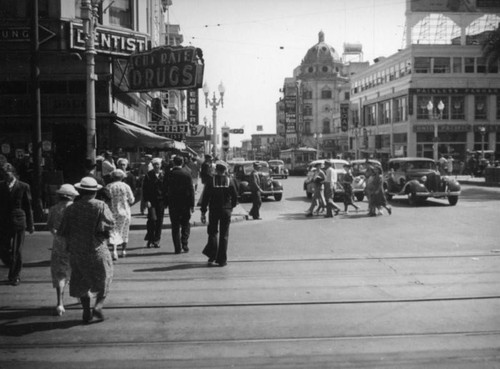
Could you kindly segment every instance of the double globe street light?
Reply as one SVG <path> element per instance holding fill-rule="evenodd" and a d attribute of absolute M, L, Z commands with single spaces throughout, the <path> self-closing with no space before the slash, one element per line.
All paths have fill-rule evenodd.
<path fill-rule="evenodd" d="M 222 82 L 218 86 L 219 95 L 220 93 L 220 97 L 218 100 L 214 91 L 211 101 L 208 96 L 210 92 L 208 85 L 204 83 L 202 88 L 205 96 L 205 102 L 207 109 L 209 105 L 212 107 L 213 116 L 212 117 L 212 124 L 213 128 L 212 133 L 212 154 L 214 158 L 217 156 L 217 125 L 216 121 L 217 117 L 217 108 L 220 104 L 223 108 L 223 99 L 225 92 L 225 88 Z"/>
<path fill-rule="evenodd" d="M 438 103 L 437 108 L 437 112 L 435 111 L 433 102 L 430 99 L 426 107 L 429 113 L 429 118 L 434 121 L 434 127 L 433 148 L 433 152 L 434 160 L 438 160 L 438 143 L 439 139 L 438 134 L 438 126 L 437 121 L 442 120 L 443 114 L 444 108 L 445 110 L 445 105 L 442 100 Z"/>

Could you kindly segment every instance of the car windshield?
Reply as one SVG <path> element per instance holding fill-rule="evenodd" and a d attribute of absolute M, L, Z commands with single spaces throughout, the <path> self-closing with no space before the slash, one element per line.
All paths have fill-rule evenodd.
<path fill-rule="evenodd" d="M 273 166 L 280 165 L 284 165 L 283 161 L 277 160 L 271 160 L 267 163 L 269 163 L 269 165 L 275 165 Z"/>
<path fill-rule="evenodd" d="M 253 168 L 253 163 L 249 163 L 244 165 L 244 171 L 245 175 L 249 175 L 252 172 Z M 269 168 L 267 164 L 268 163 L 262 163 L 261 161 L 261 167 L 259 171 L 262 173 L 269 173 Z"/>
<path fill-rule="evenodd" d="M 340 163 L 336 162 L 333 162 L 335 163 L 331 163 L 333 164 L 333 168 L 337 170 L 342 170 L 344 165 L 346 164 L 341 162 Z"/>
<path fill-rule="evenodd" d="M 425 161 L 421 160 L 423 161 L 413 161 L 405 163 L 403 166 L 406 170 L 413 170 L 428 169 L 435 170 L 436 166 L 434 162 L 432 161 Z"/>

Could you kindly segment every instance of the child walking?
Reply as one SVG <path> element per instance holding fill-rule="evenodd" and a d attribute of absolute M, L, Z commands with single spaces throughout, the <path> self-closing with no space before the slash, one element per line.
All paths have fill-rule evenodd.
<path fill-rule="evenodd" d="M 54 238 L 53 239 L 51 257 L 51 273 L 53 286 L 56 290 L 57 298 L 56 314 L 61 317 L 65 312 L 63 300 L 64 288 L 69 283 L 71 271 L 69 256 L 65 239 L 57 233 L 65 211 L 68 206 L 72 204 L 74 199 L 79 194 L 72 184 L 64 184 L 56 191 L 58 198 L 58 203 L 51 207 L 48 214 L 48 220 L 47 225 Z"/>

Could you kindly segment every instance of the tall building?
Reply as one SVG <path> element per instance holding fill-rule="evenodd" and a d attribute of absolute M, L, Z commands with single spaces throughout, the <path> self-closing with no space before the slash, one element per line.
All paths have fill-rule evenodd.
<path fill-rule="evenodd" d="M 355 68 L 365 68 L 369 64 L 359 61 L 345 63 L 333 47 L 325 42 L 325 34 L 321 31 L 318 35 L 318 42 L 309 49 L 301 63 L 294 71 L 294 77 L 285 79 L 283 91 L 284 95 L 284 110 L 286 131 L 286 147 L 294 147 L 306 146 L 316 148 L 319 152 L 319 157 L 334 157 L 348 149 L 347 136 L 341 125 L 341 103 L 349 100 L 349 91 L 342 91 L 343 86 L 349 83 L 350 69 Z"/>

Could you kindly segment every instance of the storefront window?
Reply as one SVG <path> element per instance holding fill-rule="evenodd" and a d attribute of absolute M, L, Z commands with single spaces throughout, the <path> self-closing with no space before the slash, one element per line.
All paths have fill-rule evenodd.
<path fill-rule="evenodd" d="M 465 118 L 465 100 L 464 96 L 452 96 L 451 101 L 451 119 L 460 120 L 466 119 Z"/>
<path fill-rule="evenodd" d="M 423 120 L 425 119 L 429 119 L 430 116 L 427 108 L 428 104 L 431 99 L 431 96 L 418 96 L 417 99 L 417 119 Z"/>
<path fill-rule="evenodd" d="M 486 96 L 475 96 L 475 119 L 478 120 L 483 120 L 487 118 L 487 101 Z"/>

